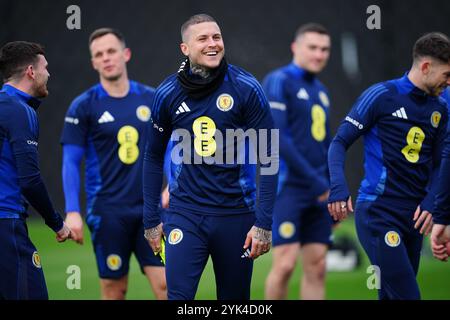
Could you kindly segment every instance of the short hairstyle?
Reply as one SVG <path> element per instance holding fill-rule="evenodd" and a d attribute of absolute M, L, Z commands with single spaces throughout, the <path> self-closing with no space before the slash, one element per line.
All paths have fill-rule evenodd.
<path fill-rule="evenodd" d="M 89 47 L 95 39 L 99 38 L 108 34 L 112 34 L 117 37 L 124 47 L 126 47 L 126 44 L 125 39 L 123 35 L 119 30 L 112 28 L 101 28 L 94 30 L 91 34 L 89 38 Z"/>
<path fill-rule="evenodd" d="M 308 32 L 312 32 L 327 35 L 329 35 L 329 33 L 327 29 L 322 25 L 318 23 L 308 23 L 300 26 L 296 31 L 295 35 L 295 39 L 296 39 L 304 34 Z"/>
<path fill-rule="evenodd" d="M 217 23 L 217 21 L 212 17 L 206 14 L 198 14 L 191 16 L 186 22 L 185 21 L 181 27 L 181 37 L 183 40 L 183 36 L 186 31 L 189 27 L 189 26 L 206 22 L 213 22 Z"/>
<path fill-rule="evenodd" d="M 25 69 L 29 65 L 35 65 L 38 61 L 38 55 L 43 55 L 45 54 L 43 46 L 37 43 L 28 42 L 24 41 L 15 41 L 5 44 L 0 50 L 0 72 L 2 73 L 4 82 L 10 81 L 12 79 L 21 76 Z"/>
<path fill-rule="evenodd" d="M 413 61 L 415 62 L 419 59 L 423 57 L 428 56 L 436 59 L 444 63 L 450 63 L 450 42 L 449 38 L 445 34 L 438 32 L 432 32 L 424 35 L 419 38 L 415 43 L 413 49 Z"/>

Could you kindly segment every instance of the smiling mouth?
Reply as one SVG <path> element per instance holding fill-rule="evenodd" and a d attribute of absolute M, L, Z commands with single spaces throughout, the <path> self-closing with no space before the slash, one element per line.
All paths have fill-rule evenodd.
<path fill-rule="evenodd" d="M 210 52 L 206 52 L 205 55 L 208 56 L 217 56 L 218 55 L 218 51 L 208 51 Z"/>

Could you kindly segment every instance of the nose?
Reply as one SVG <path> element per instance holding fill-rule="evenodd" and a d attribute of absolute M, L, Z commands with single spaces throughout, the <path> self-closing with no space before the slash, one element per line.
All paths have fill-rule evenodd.
<path fill-rule="evenodd" d="M 211 37 L 209 37 L 208 40 L 208 45 L 209 47 L 213 47 L 217 45 L 216 44 L 215 40 Z"/>

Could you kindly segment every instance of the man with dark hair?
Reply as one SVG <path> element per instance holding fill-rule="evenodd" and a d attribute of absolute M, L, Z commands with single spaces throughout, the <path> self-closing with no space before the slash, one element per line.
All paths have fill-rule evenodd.
<path fill-rule="evenodd" d="M 326 87 L 317 78 L 317 74 L 321 72 L 326 65 L 330 54 L 330 36 L 324 27 L 313 22 L 299 27 L 291 46 L 293 61 L 288 65 L 273 71 L 262 82 L 269 101 L 276 128 L 280 128 L 280 174 L 278 196 L 274 207 L 273 242 L 273 261 L 272 268 L 266 281 L 265 293 L 266 299 L 286 299 L 289 280 L 301 255 L 303 266 L 303 276 L 301 280 L 301 299 L 325 299 L 326 254 L 330 244 L 332 220 L 327 211 L 326 202 L 329 191 L 327 153 L 330 141 L 330 133 L 328 117 L 330 104 Z"/>
<path fill-rule="evenodd" d="M 101 295 L 103 299 L 125 299 L 128 283 L 128 276 L 130 256 L 134 251 L 142 271 L 148 279 L 157 299 L 166 299 L 166 287 L 164 267 L 159 257 L 155 256 L 143 236 L 142 212 L 143 208 L 142 181 L 142 166 L 145 142 L 145 127 L 150 118 L 150 108 L 154 95 L 154 89 L 128 79 L 126 63 L 131 59 L 131 50 L 125 46 L 125 40 L 119 31 L 108 28 L 102 28 L 93 32 L 89 39 L 92 66 L 99 74 L 100 82 L 76 98 L 68 109 L 61 140 L 63 147 L 63 168 L 62 172 L 67 214 L 66 223 L 72 228 L 75 242 L 83 244 L 83 225 L 79 200 L 80 168 L 81 160 L 85 157 L 87 208 L 86 222 L 91 232 L 101 284 Z"/>
<path fill-rule="evenodd" d="M 61 242 L 70 237 L 71 231 L 64 223 L 60 215 L 54 208 L 40 174 L 38 163 L 38 146 L 39 126 L 36 110 L 40 103 L 39 98 L 44 98 L 48 95 L 47 84 L 49 74 L 43 48 L 39 44 L 22 41 L 9 42 L 0 49 L 0 71 L 3 76 L 4 84 L 0 93 L 0 244 L 0 300 L 5 299 L 11 300 L 22 299 L 48 299 L 48 294 L 39 254 L 29 238 L 26 223 L 28 203 L 44 218 L 46 224 L 55 232 L 57 241 Z"/>
<path fill-rule="evenodd" d="M 162 168 L 165 146 L 173 133 L 182 137 L 182 161 L 177 161 L 175 153 L 180 144 L 175 145 L 172 154 L 169 209 L 164 224 L 164 232 L 167 236 L 166 251 L 166 273 L 169 299 L 194 299 L 200 277 L 210 254 L 214 267 L 218 299 L 249 299 L 253 260 L 269 251 L 271 240 L 272 211 L 276 190 L 278 164 L 273 139 L 270 134 L 265 144 L 261 137 L 274 127 L 268 102 L 257 80 L 244 70 L 226 62 L 224 44 L 220 28 L 212 17 L 205 15 L 194 15 L 183 25 L 181 51 L 187 58 L 182 64 L 177 74 L 171 75 L 158 87 L 152 107 L 153 128 L 149 129 L 149 135 L 144 164 L 144 223 L 147 238 L 154 252 L 161 251 L 160 240 L 163 232 L 161 220 L 157 210 L 162 179 Z M 258 158 L 261 162 L 261 172 L 258 204 L 256 203 L 255 166 L 250 161 L 235 163 L 238 156 L 236 139 L 223 141 L 224 134 L 241 130 L 253 131 L 258 142 L 259 151 L 266 148 L 270 161 L 264 161 L 259 153 Z M 228 162 L 222 163 L 219 155 L 226 155 Z"/>
<path fill-rule="evenodd" d="M 413 64 L 409 72 L 401 78 L 380 83 L 371 87 L 363 93 L 341 125 L 329 148 L 329 165 L 331 185 L 328 208 L 334 219 L 339 221 L 347 217 L 348 213 L 353 211 L 351 197 L 345 180 L 344 169 L 345 152 L 359 136 L 364 135 L 365 161 L 365 177 L 361 184 L 356 204 L 355 220 L 358 237 L 372 264 L 378 267 L 379 299 L 421 299 L 416 277 L 418 271 L 423 235 L 431 232 L 433 206 L 436 190 L 442 147 L 447 130 L 448 114 L 446 102 L 439 96 L 449 84 L 450 70 L 450 41 L 445 35 L 438 33 L 429 33 L 417 40 L 413 52 Z"/>

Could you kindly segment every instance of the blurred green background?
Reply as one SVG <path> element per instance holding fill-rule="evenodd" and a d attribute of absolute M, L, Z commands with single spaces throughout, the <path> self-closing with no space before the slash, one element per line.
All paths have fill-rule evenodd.
<path fill-rule="evenodd" d="M 71 241 L 59 245 L 54 238 L 54 234 L 46 227 L 41 219 L 29 219 L 28 223 L 30 236 L 39 251 L 47 283 L 50 299 L 64 300 L 83 299 L 99 299 L 100 291 L 96 263 L 88 230 L 85 226 L 85 243 L 82 247 Z M 372 300 L 377 298 L 376 290 L 369 290 L 366 285 L 367 279 L 371 275 L 365 272 L 370 263 L 360 247 L 359 248 L 363 258 L 362 263 L 356 270 L 349 272 L 331 272 L 327 273 L 326 290 L 326 299 L 368 299 Z M 427 238 L 424 243 L 421 263 L 418 276 L 418 280 L 423 299 L 450 299 L 450 264 L 438 261 L 433 258 L 429 249 L 429 239 Z M 128 299 L 155 299 L 145 277 L 141 273 L 134 255 L 130 266 Z M 264 299 L 264 284 L 271 265 L 271 254 L 269 253 L 256 260 L 253 273 L 251 299 Z M 202 276 L 197 293 L 196 299 L 208 300 L 216 299 L 214 277 L 211 263 L 209 262 Z M 76 265 L 80 267 L 81 273 L 81 289 L 68 290 L 65 284 L 69 276 L 66 271 L 70 265 Z M 350 218 L 342 223 L 334 232 L 336 239 L 346 236 L 356 239 L 354 228 L 354 220 Z M 300 263 L 290 282 L 289 289 L 289 299 L 297 299 L 299 287 L 300 271 Z"/>

